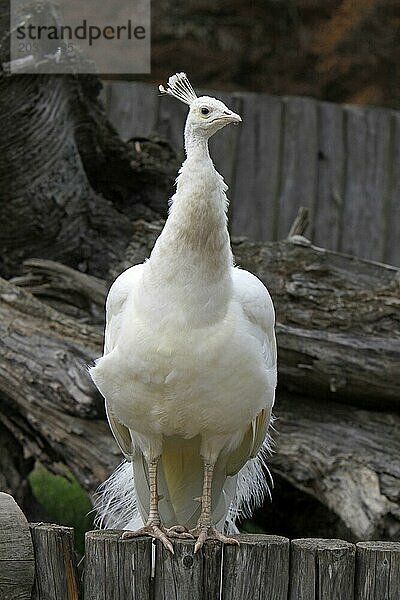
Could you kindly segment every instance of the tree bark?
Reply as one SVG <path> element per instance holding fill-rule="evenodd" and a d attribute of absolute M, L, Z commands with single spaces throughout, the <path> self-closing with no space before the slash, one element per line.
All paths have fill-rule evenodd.
<path fill-rule="evenodd" d="M 56 471 L 58 462 L 66 463 L 86 490 L 93 490 L 119 460 L 119 452 L 109 432 L 104 416 L 103 401 L 92 384 L 85 368 L 101 351 L 101 334 L 92 327 L 65 316 L 38 301 L 34 297 L 4 280 L 0 280 L 0 329 L 1 333 L 0 364 L 0 421 L 24 449 L 24 457 L 33 457 Z"/>
<path fill-rule="evenodd" d="M 120 140 L 107 120 L 98 96 L 101 89 L 101 82 L 95 76 L 73 76 L 33 75 L 9 76 L 2 72 L 0 62 L 0 275 L 8 278 L 20 272 L 22 261 L 28 257 L 51 258 L 93 275 L 107 276 L 110 266 L 120 259 L 132 236 L 131 219 L 141 217 L 152 218 L 166 212 L 166 199 L 170 194 L 178 165 L 174 154 L 166 142 L 155 140 L 133 140 L 126 144 Z M 0 23 L 0 36 L 5 32 Z"/>
<path fill-rule="evenodd" d="M 332 531 L 335 536 L 353 540 L 364 539 L 398 539 L 400 535 L 400 435 L 400 416 L 392 412 L 382 412 L 362 409 L 330 402 L 325 404 L 303 397 L 283 393 L 278 395 L 276 408 L 277 422 L 276 451 L 269 462 L 273 473 L 279 475 L 297 489 L 314 497 L 339 518 Z M 269 510 L 273 519 L 274 503 Z"/>

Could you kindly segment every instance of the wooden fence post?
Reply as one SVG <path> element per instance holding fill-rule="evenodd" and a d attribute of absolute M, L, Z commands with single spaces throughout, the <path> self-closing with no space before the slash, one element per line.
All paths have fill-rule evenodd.
<path fill-rule="evenodd" d="M 85 561 L 84 590 L 84 600 L 150 600 L 150 586 L 152 551 L 152 540 L 146 537 L 129 540 L 121 540 L 121 531 L 100 530 L 86 533 L 85 553 L 86 557 Z"/>
<path fill-rule="evenodd" d="M 28 523 L 24 515 L 13 498 L 8 494 L 0 492 L 0 600 L 30 600 L 34 578 L 35 567 L 33 546 Z"/>
<path fill-rule="evenodd" d="M 159 600 L 214 600 L 219 600 L 220 596 L 222 549 L 221 543 L 208 541 L 199 552 L 194 555 L 194 540 L 174 540 L 174 556 L 158 542 L 156 546 L 156 556 L 154 590 L 154 599 Z"/>
<path fill-rule="evenodd" d="M 317 598 L 321 600 L 354 600 L 355 545 L 341 540 L 309 539 L 298 539 L 291 542 L 291 559 L 289 600 L 313 600 Z"/>
<path fill-rule="evenodd" d="M 356 546 L 357 550 L 356 555 L 356 573 L 355 600 L 398 600 L 400 597 L 400 543 L 375 541 L 368 541 L 366 542 L 359 542 Z"/>
<path fill-rule="evenodd" d="M 31 532 L 35 554 L 36 575 L 32 600 L 77 600 L 81 599 L 74 544 L 74 532 L 73 528 L 50 524 L 42 524 L 31 524 Z"/>
<path fill-rule="evenodd" d="M 240 546 L 224 546 L 222 585 L 222 600 L 252 600 L 257 597 L 266 600 L 287 600 L 289 573 L 289 541 L 286 537 L 263 535 L 240 535 Z"/>

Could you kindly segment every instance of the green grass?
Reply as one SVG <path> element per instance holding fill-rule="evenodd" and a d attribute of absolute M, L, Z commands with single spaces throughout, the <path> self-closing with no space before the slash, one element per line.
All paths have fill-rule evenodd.
<path fill-rule="evenodd" d="M 93 514 L 88 514 L 92 508 L 88 495 L 79 484 L 72 474 L 67 469 L 65 477 L 54 475 L 46 470 L 42 465 L 38 464 L 29 477 L 33 492 L 37 500 L 41 503 L 48 513 L 53 523 L 73 527 L 75 531 L 75 546 L 80 554 L 84 554 L 84 538 L 85 532 L 93 528 Z"/>

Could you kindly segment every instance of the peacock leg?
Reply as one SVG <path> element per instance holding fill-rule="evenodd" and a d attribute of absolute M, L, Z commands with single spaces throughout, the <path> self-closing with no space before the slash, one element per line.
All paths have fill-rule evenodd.
<path fill-rule="evenodd" d="M 162 526 L 158 508 L 158 503 L 160 499 L 158 494 L 157 477 L 157 469 L 159 456 L 148 463 L 150 500 L 149 513 L 146 525 L 136 531 L 127 531 L 123 533 L 122 538 L 127 539 L 140 536 L 147 535 L 160 540 L 169 551 L 174 554 L 173 546 L 168 537 L 190 538 L 194 538 L 189 532 L 183 531 L 181 532 L 175 531 L 175 528 L 167 529 Z"/>
<path fill-rule="evenodd" d="M 204 464 L 204 470 L 203 489 L 201 499 L 201 513 L 196 528 L 190 530 L 190 533 L 197 538 L 194 551 L 196 553 L 203 545 L 207 539 L 211 539 L 218 540 L 227 544 L 234 544 L 238 545 L 239 543 L 236 539 L 227 537 L 213 527 L 211 518 L 212 512 L 212 503 L 211 494 L 214 465 L 206 462 Z"/>

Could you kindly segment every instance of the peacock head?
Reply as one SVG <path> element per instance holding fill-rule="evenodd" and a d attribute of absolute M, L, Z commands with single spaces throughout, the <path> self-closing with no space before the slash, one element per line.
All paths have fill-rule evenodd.
<path fill-rule="evenodd" d="M 177 73 L 169 78 L 167 87 L 160 85 L 158 90 L 163 94 L 167 94 L 176 98 L 189 106 L 189 113 L 187 119 L 186 127 L 191 129 L 194 134 L 208 139 L 221 128 L 230 123 L 237 123 L 242 121 L 241 117 L 232 111 L 222 102 L 214 98 L 207 96 L 197 97 L 185 73 Z"/>

